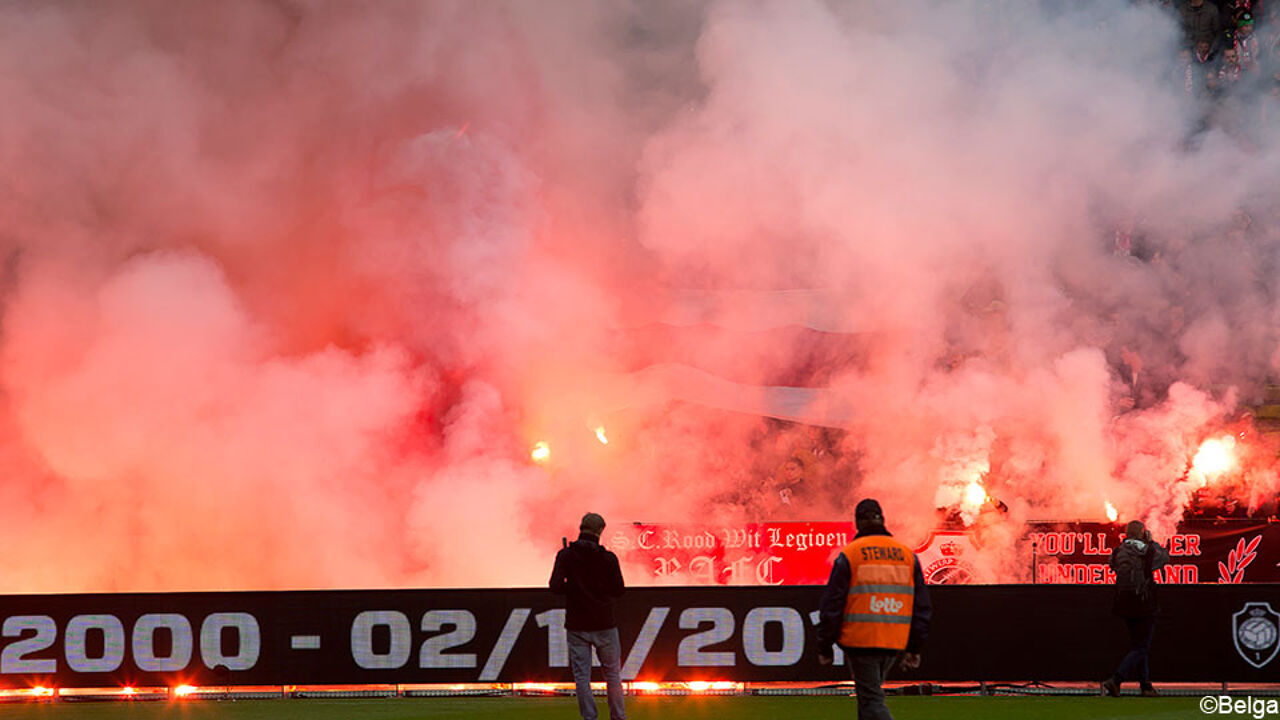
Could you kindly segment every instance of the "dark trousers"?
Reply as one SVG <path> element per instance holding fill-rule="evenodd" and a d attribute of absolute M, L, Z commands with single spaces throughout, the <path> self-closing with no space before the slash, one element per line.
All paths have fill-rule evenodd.
<path fill-rule="evenodd" d="M 1112 679 L 1118 686 L 1135 673 L 1142 689 L 1152 688 L 1149 666 L 1150 649 L 1154 633 L 1155 617 L 1125 618 L 1130 640 L 1130 650 L 1117 669 Z"/>
<path fill-rule="evenodd" d="M 885 702 L 885 696 L 882 686 L 896 658 L 897 653 L 855 653 L 846 651 L 846 660 L 855 684 L 858 720 L 893 720 Z"/>

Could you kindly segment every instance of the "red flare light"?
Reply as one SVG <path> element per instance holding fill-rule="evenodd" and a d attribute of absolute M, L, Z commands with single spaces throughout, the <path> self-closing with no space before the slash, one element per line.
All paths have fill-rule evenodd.
<path fill-rule="evenodd" d="M 1235 438 L 1230 435 L 1218 438 L 1209 438 L 1202 443 L 1192 461 L 1192 471 L 1200 477 L 1202 485 L 1236 467 L 1235 447 L 1236 443 Z"/>
<path fill-rule="evenodd" d="M 688 681 L 685 686 L 692 692 L 702 692 L 718 690 L 732 690 L 736 687 L 735 683 L 728 681 Z"/>

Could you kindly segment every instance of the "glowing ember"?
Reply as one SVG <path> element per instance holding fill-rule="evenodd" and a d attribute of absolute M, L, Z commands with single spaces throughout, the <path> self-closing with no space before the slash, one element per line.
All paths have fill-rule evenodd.
<path fill-rule="evenodd" d="M 600 443 L 606 445 L 609 443 L 608 439 L 605 432 L 605 428 L 603 426 L 599 426 L 595 428 L 595 434 Z"/>
<path fill-rule="evenodd" d="M 643 692 L 656 692 L 661 688 L 658 682 L 638 681 L 632 683 L 633 690 Z"/>
<path fill-rule="evenodd" d="M 1118 517 L 1118 512 L 1114 506 L 1110 501 L 1104 501 L 1105 507 L 1105 512 L 1109 522 L 1115 522 Z"/>
<path fill-rule="evenodd" d="M 1192 463 L 1192 469 L 1200 475 L 1206 481 L 1210 478 L 1215 477 L 1233 468 L 1235 464 L 1234 450 L 1235 444 L 1235 439 L 1229 435 L 1221 438 L 1211 438 L 1204 441 L 1194 457 Z"/>
<path fill-rule="evenodd" d="M 977 510 L 987 501 L 988 497 L 986 490 L 979 481 L 975 480 L 967 485 L 964 492 L 964 504 L 967 509 Z"/>
<path fill-rule="evenodd" d="M 730 690 L 735 688 L 734 683 L 729 681 L 691 681 L 685 684 L 689 690 L 693 692 L 705 692 L 711 690 Z"/>
<path fill-rule="evenodd" d="M 535 462 L 540 463 L 545 463 L 550 457 L 551 452 L 548 443 L 544 441 L 538 441 L 534 446 L 530 454 L 531 459 Z"/>

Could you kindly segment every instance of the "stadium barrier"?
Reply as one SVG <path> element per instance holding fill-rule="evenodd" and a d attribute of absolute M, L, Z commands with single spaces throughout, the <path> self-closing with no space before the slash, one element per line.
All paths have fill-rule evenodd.
<path fill-rule="evenodd" d="M 570 680 L 561 598 L 539 589 L 488 589 L 41 595 L 0 596 L 3 638 L 0 654 L 0 686 L 7 688 L 49 687 L 198 686 L 564 682 Z M 818 665 L 813 630 L 821 587 L 652 587 L 631 589 L 617 607 L 626 681 L 821 682 L 847 679 L 843 669 Z M 921 668 L 894 679 L 930 681 L 1090 681 L 1106 675 L 1126 651 L 1127 637 L 1121 622 L 1109 615 L 1110 588 L 1084 585 L 931 586 L 936 616 Z M 1280 585 L 1271 584 L 1163 586 L 1152 660 L 1152 676 L 1163 682 L 1272 682 L 1277 676 Z"/>

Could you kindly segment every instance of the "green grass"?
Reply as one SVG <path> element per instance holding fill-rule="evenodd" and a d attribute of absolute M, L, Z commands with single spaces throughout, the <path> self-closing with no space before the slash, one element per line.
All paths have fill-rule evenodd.
<path fill-rule="evenodd" d="M 492 698 L 285 699 L 271 700 L 160 702 L 75 702 L 0 705 L 0 719 L 86 720 L 416 720 L 425 719 L 570 720 L 577 717 L 576 701 L 570 697 L 542 698 Z M 1199 697 L 1125 698 L 1080 697 L 937 697 L 929 698 L 890 698 L 888 704 L 896 720 L 955 720 L 959 718 L 1038 720 L 1118 719 L 1143 720 L 1208 717 L 1199 712 Z M 714 718 L 741 720 L 801 720 L 825 718 L 852 720 L 857 714 L 852 697 L 629 697 L 626 703 L 630 720 L 710 720 Z M 601 718 L 608 718 L 602 698 L 598 703 Z"/>

